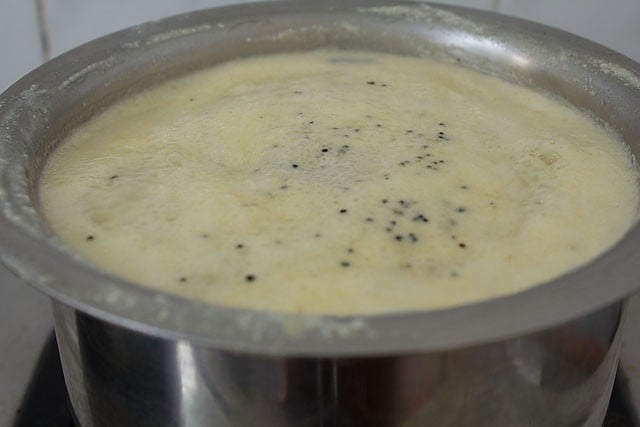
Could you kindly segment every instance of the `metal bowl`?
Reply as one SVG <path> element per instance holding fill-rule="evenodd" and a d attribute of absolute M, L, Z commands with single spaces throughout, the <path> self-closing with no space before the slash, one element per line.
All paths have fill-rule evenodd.
<path fill-rule="evenodd" d="M 68 132 L 117 99 L 174 76 L 237 57 L 331 46 L 424 56 L 476 69 L 567 101 L 611 127 L 626 142 L 636 159 L 640 154 L 640 66 L 615 52 L 570 34 L 525 21 L 471 9 L 388 0 L 336 1 L 314 2 L 285 1 L 231 6 L 186 14 L 124 30 L 79 47 L 39 67 L 0 95 L 0 259 L 16 274 L 51 297 L 65 376 L 77 420 L 81 426 L 415 426 L 432 425 L 481 426 L 594 426 L 602 423 L 619 356 L 620 322 L 625 298 L 640 288 L 640 228 L 637 224 L 612 248 L 593 261 L 550 282 L 516 294 L 450 309 L 365 316 L 313 316 L 278 314 L 213 306 L 150 290 L 97 269 L 63 245 L 50 231 L 38 207 L 38 180 L 43 165 L 53 148 Z"/>

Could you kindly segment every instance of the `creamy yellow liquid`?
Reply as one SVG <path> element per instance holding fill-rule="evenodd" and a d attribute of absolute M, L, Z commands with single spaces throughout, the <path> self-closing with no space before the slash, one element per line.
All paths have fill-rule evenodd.
<path fill-rule="evenodd" d="M 218 304 L 275 311 L 314 313 L 368 313 L 440 308 L 517 292 L 555 277 L 591 259 L 617 241 L 636 219 L 638 208 L 638 175 L 628 152 L 611 134 L 581 114 L 545 97 L 486 75 L 421 59 L 361 52 L 317 51 L 238 60 L 173 81 L 120 102 L 74 132 L 46 165 L 40 190 L 45 213 L 54 231 L 70 246 L 110 272 L 154 288 Z"/>

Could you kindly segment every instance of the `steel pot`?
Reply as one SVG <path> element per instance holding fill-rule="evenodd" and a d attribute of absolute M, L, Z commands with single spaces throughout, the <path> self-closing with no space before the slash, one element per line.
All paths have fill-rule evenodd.
<path fill-rule="evenodd" d="M 51 297 L 65 378 L 79 426 L 427 426 L 594 426 L 602 424 L 619 357 L 621 321 L 625 298 L 638 289 L 640 229 L 636 224 L 617 245 L 593 261 L 546 284 L 514 295 L 449 309 L 381 315 L 332 317 L 273 314 L 212 306 L 144 288 L 101 271 L 71 251 L 53 235 L 39 212 L 37 184 L 42 166 L 52 149 L 69 131 L 118 98 L 187 71 L 241 56 L 331 46 L 428 56 L 474 68 L 564 99 L 612 127 L 625 141 L 636 158 L 640 155 L 640 66 L 618 54 L 580 38 L 530 22 L 467 9 L 388 0 L 386 1 L 276 2 L 239 5 L 186 14 L 124 30 L 70 51 L 33 71 L 0 96 L 0 259 L 16 274 Z"/>

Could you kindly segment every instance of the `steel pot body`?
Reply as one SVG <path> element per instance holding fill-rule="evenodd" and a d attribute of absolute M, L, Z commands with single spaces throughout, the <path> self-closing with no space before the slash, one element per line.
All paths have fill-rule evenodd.
<path fill-rule="evenodd" d="M 309 357 L 269 356 L 228 351 L 195 344 L 188 340 L 163 339 L 143 334 L 105 322 L 58 303 L 54 303 L 56 332 L 67 385 L 78 424 L 84 427 L 113 426 L 307 427 L 326 426 L 390 427 L 411 426 L 508 426 L 601 427 L 606 412 L 619 358 L 621 304 L 616 304 L 574 321 L 541 332 L 497 342 L 453 350 L 377 356 Z"/>
<path fill-rule="evenodd" d="M 587 112 L 619 134 L 637 159 L 640 155 L 640 65 L 609 50 L 569 34 L 524 21 L 467 9 L 388 0 L 336 2 L 274 2 L 233 6 L 187 14 L 124 30 L 69 52 L 36 69 L 0 96 L 0 260 L 19 276 L 52 297 L 64 372 L 77 420 L 84 427 L 123 425 L 150 426 L 396 426 L 424 425 L 489 426 L 593 426 L 601 424 L 617 366 L 623 301 L 640 287 L 640 228 L 636 223 L 615 246 L 591 262 L 548 283 L 517 294 L 443 310 L 342 317 L 281 314 L 218 307 L 151 290 L 104 272 L 72 252 L 50 232 L 38 206 L 38 178 L 48 155 L 68 132 L 117 99 L 193 69 L 248 55 L 327 47 L 373 50 L 428 57 L 480 70 L 554 96 Z"/>

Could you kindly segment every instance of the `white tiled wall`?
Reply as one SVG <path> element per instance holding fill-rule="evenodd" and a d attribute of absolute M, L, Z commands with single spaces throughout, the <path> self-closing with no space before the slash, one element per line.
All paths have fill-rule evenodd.
<path fill-rule="evenodd" d="M 25 74 L 40 63 L 42 59 L 35 4 L 33 0 L 0 0 L 0 92 L 19 77 Z"/>
<path fill-rule="evenodd" d="M 43 60 L 43 52 L 40 43 L 36 4 L 40 3 L 42 7 L 42 23 L 50 43 L 50 55 L 56 55 L 84 42 L 116 30 L 135 24 L 186 11 L 229 3 L 238 2 L 233 0 L 0 0 L 0 92 Z M 521 17 L 559 27 L 599 42 L 640 61 L 640 0 L 439 0 L 439 2 L 492 10 Z"/>

